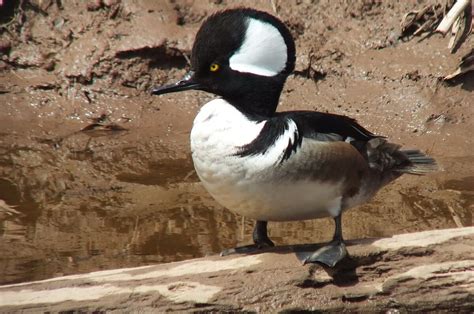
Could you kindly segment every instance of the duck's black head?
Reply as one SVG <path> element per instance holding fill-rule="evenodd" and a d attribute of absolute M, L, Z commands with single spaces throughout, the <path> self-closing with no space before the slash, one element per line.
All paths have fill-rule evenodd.
<path fill-rule="evenodd" d="M 201 90 L 219 95 L 243 112 L 247 114 L 265 117 L 270 116 L 275 112 L 283 86 L 288 75 L 293 71 L 295 62 L 295 47 L 293 39 L 287 27 L 277 18 L 265 12 L 244 8 L 223 11 L 210 16 L 202 25 L 196 36 L 192 51 L 191 62 L 191 71 L 180 81 L 175 84 L 153 89 L 151 93 L 156 95 L 192 89 Z"/>

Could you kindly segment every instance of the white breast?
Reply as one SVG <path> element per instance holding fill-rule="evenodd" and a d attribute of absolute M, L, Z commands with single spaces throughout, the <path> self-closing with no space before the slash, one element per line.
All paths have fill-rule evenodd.
<path fill-rule="evenodd" d="M 294 122 L 290 121 L 289 128 L 264 154 L 260 154 L 243 157 L 235 156 L 240 147 L 249 143 L 258 136 L 266 121 L 258 122 L 252 121 L 223 99 L 216 99 L 203 106 L 194 121 L 191 137 L 191 145 L 192 155 L 196 171 L 208 192 L 222 205 L 235 212 L 253 219 L 271 221 L 282 221 L 318 218 L 336 214 L 340 211 L 341 195 L 341 184 L 317 182 L 306 179 L 297 179 L 298 175 L 292 172 L 292 163 L 298 162 L 298 158 L 286 162 L 284 167 L 278 166 L 282 156 L 290 140 L 294 141 L 294 135 L 297 130 Z M 299 156 L 311 155 L 310 151 L 319 145 L 316 141 L 306 141 L 298 151 Z"/>

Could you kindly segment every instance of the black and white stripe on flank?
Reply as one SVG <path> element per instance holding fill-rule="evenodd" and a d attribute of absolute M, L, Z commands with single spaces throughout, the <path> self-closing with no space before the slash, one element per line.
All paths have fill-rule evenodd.
<path fill-rule="evenodd" d="M 240 157 L 253 156 L 260 154 L 264 154 L 275 145 L 276 141 L 283 137 L 288 138 L 286 147 L 282 151 L 281 163 L 287 160 L 294 154 L 295 154 L 302 143 L 304 138 L 308 138 L 326 142 L 351 140 L 366 141 L 378 137 L 358 124 L 356 120 L 343 116 L 325 113 L 306 111 L 295 111 L 278 113 L 273 117 L 268 119 L 258 135 L 254 140 L 247 144 L 242 146 L 235 155 Z"/>
<path fill-rule="evenodd" d="M 300 145 L 301 143 L 296 124 L 292 120 L 283 116 L 273 118 L 266 121 L 264 126 L 256 138 L 248 144 L 242 146 L 235 155 L 241 157 L 254 156 L 260 154 L 265 154 L 282 136 L 288 139 L 288 146 L 284 152 L 284 156 L 289 155 L 283 158 L 288 158 L 291 153 L 287 153 L 287 150 L 296 151 L 296 147 Z"/>

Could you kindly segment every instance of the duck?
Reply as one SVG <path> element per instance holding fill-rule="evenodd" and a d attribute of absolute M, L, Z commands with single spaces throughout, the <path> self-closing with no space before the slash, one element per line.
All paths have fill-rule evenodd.
<path fill-rule="evenodd" d="M 172 84 L 152 88 L 151 94 L 157 95 L 194 90 L 204 91 L 218 96 L 201 107 L 194 120 L 190 136 L 192 158 L 197 175 L 205 188 L 215 200 L 230 211 L 256 221 L 252 236 L 253 244 L 231 250 L 238 253 L 253 253 L 275 246 L 267 231 L 268 222 L 291 221 L 332 217 L 335 225 L 333 239 L 307 256 L 302 263 L 317 263 L 333 267 L 348 255 L 342 232 L 342 214 L 347 210 L 367 202 L 384 186 L 405 174 L 423 175 L 435 171 L 437 167 L 434 159 L 417 149 L 402 149 L 400 145 L 388 141 L 385 137 L 374 134 L 359 124 L 355 119 L 342 115 L 305 110 L 277 112 L 280 96 L 286 80 L 295 68 L 296 52 L 294 40 L 289 30 L 281 20 L 269 13 L 251 8 L 233 8 L 212 14 L 203 22 L 196 35 L 191 52 L 191 68 L 182 79 Z"/>

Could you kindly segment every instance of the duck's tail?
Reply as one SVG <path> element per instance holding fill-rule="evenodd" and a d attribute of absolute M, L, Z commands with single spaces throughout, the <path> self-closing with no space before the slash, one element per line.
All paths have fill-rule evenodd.
<path fill-rule="evenodd" d="M 406 156 L 408 163 L 403 164 L 398 168 L 393 170 L 401 173 L 405 173 L 417 175 L 425 175 L 425 174 L 437 171 L 439 169 L 435 159 L 425 154 L 419 150 L 414 149 L 410 150 L 401 150 L 400 152 Z"/>
<path fill-rule="evenodd" d="M 408 150 L 401 150 L 399 145 L 387 141 L 383 138 L 376 138 L 369 141 L 366 146 L 367 152 L 367 156 L 370 168 L 380 174 L 383 184 L 385 184 L 405 173 L 417 175 L 422 175 L 439 170 L 436 161 L 431 157 L 416 149 Z"/>

